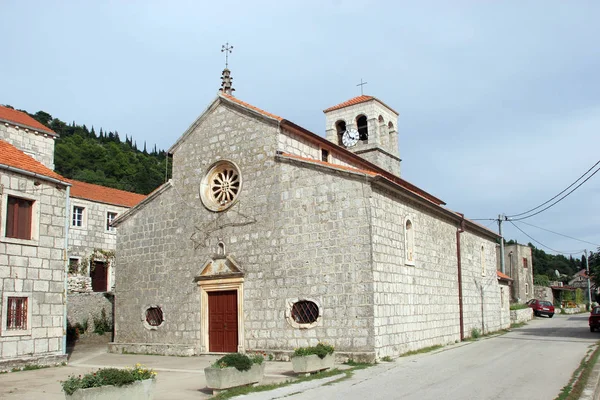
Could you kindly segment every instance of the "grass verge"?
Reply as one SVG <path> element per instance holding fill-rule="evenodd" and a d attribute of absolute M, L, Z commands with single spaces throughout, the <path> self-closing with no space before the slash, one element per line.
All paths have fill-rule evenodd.
<path fill-rule="evenodd" d="M 443 347 L 442 345 L 435 345 L 416 350 L 407 352 L 400 355 L 400 357 L 405 357 L 414 355 L 419 354 L 431 352 L 439 349 Z"/>
<path fill-rule="evenodd" d="M 598 346 L 600 342 L 597 342 L 595 351 L 589 350 L 582 360 L 578 368 L 574 372 L 568 384 L 564 386 L 555 400 L 576 400 L 580 398 L 587 383 L 591 373 L 600 355 L 600 347 Z"/>
<path fill-rule="evenodd" d="M 341 370 L 335 369 L 314 374 L 307 376 L 301 376 L 296 379 L 274 384 L 238 387 L 226 390 L 211 398 L 215 400 L 222 400 L 229 399 L 233 397 L 247 394 L 255 392 L 259 392 L 268 391 L 292 385 L 298 383 L 327 378 L 333 376 L 339 375 L 340 378 L 327 383 L 328 385 L 342 381 L 351 377 L 354 371 L 367 368 L 376 364 L 361 363 L 351 362 L 346 365 L 352 365 L 352 368 L 347 370 Z"/>

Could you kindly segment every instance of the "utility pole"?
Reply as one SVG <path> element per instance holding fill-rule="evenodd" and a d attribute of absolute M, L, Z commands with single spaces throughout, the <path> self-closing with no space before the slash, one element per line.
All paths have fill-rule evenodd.
<path fill-rule="evenodd" d="M 588 255 L 587 250 L 584 250 L 584 252 L 586 259 L 586 267 L 587 279 L 588 299 L 588 303 L 591 310 L 591 302 L 592 304 L 591 293 L 590 275 L 589 266 Z"/>
<path fill-rule="evenodd" d="M 504 214 L 499 214 L 498 217 L 498 223 L 500 239 L 500 253 L 501 271 L 504 275 L 505 273 L 505 268 L 504 247 L 504 239 L 502 233 L 502 223 L 505 218 Z"/>

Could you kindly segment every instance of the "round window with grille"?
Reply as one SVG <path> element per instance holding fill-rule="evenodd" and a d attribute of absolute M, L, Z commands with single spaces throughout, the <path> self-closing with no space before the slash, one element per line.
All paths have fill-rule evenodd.
<path fill-rule="evenodd" d="M 321 317 L 321 309 L 316 301 L 305 299 L 295 299 L 288 302 L 289 308 L 286 314 L 289 323 L 293 326 L 299 328 L 311 328 L 317 325 Z"/>
<path fill-rule="evenodd" d="M 164 322 L 163 312 L 161 306 L 150 306 L 145 309 L 143 314 L 143 318 L 144 326 L 149 329 L 154 330 L 161 326 Z"/>
<path fill-rule="evenodd" d="M 202 180 L 200 190 L 200 196 L 203 203 L 209 210 L 217 212 L 225 210 L 233 205 L 237 200 L 242 187 L 242 178 L 238 167 L 232 161 L 223 160 L 212 165 Z"/>

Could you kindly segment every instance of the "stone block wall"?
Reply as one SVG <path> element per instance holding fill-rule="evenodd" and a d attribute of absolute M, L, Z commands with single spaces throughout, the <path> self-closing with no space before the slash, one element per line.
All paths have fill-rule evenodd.
<path fill-rule="evenodd" d="M 102 311 L 103 309 L 107 319 L 112 323 L 113 319 L 113 308 L 114 296 L 109 293 L 69 293 L 67 297 L 67 317 L 70 324 L 73 325 L 77 323 L 84 325 L 93 323 L 94 318 L 100 319 L 102 315 Z"/>
<path fill-rule="evenodd" d="M 244 273 L 244 349 L 290 350 L 326 339 L 342 351 L 373 352 L 372 295 L 368 222 L 367 218 L 368 200 L 359 194 L 366 190 L 363 179 L 341 179 L 337 172 L 304 167 L 274 160 L 277 147 L 276 125 L 268 126 L 223 107 L 216 110 L 202 122 L 175 153 L 173 186 L 118 227 L 119 231 L 116 300 L 116 343 L 190 344 L 198 351 L 202 345 L 200 293 L 194 279 L 200 272 L 205 262 L 216 253 L 218 241 L 224 242 L 226 254 L 235 258 Z M 223 213 L 208 212 L 199 199 L 199 184 L 208 167 L 218 159 L 229 159 L 239 165 L 243 179 L 243 188 L 237 204 Z M 298 298 L 314 299 L 322 308 L 323 316 L 320 323 L 312 329 L 294 328 L 285 317 L 291 301 Z M 144 309 L 153 304 L 161 305 L 166 323 L 156 330 L 146 329 L 142 321 Z"/>
<path fill-rule="evenodd" d="M 2 321 L 0 328 L 0 360 L 11 360 L 64 354 L 62 343 L 64 323 L 65 300 L 63 296 L 65 261 L 63 257 L 66 190 L 54 184 L 1 170 L 0 175 L 1 212 L 2 220 L 0 224 L 0 278 Z M 33 240 L 7 238 L 5 232 L 7 199 L 9 195 L 33 200 L 32 225 Z M 27 304 L 30 314 L 28 320 L 28 329 L 18 335 L 6 329 L 7 296 L 28 297 Z"/>
<path fill-rule="evenodd" d="M 397 195 L 380 188 L 373 190 L 372 199 L 373 264 L 375 285 L 375 332 L 377 357 L 395 356 L 424 347 L 455 342 L 460 336 L 456 243 L 456 232 L 458 223 L 437 215 L 406 199 L 402 202 L 397 201 Z M 461 234 L 461 253 L 463 285 L 463 307 L 465 337 L 469 337 L 473 328 L 485 333 L 499 329 L 502 325 L 499 289 L 495 272 L 495 243 L 488 238 L 481 237 L 467 231 Z M 409 217 L 415 231 L 415 265 L 405 263 L 405 233 L 404 224 Z"/>
<path fill-rule="evenodd" d="M 54 144 L 55 136 L 1 121 L 0 126 L 0 139 L 6 141 L 32 157 L 54 171 Z"/>
<path fill-rule="evenodd" d="M 554 303 L 554 298 L 551 287 L 541 286 L 534 286 L 534 296 L 536 299 L 550 301 L 553 305 Z"/>
<path fill-rule="evenodd" d="M 90 263 L 94 249 L 99 249 L 112 252 L 116 251 L 116 237 L 117 233 L 115 228 L 108 230 L 106 224 L 107 212 L 114 212 L 118 215 L 126 211 L 129 208 L 75 198 L 71 198 L 71 210 L 69 234 L 69 257 L 81 260 L 80 273 L 83 277 L 89 277 L 90 271 Z M 79 227 L 72 224 L 72 212 L 74 206 L 84 207 L 83 222 L 83 226 Z M 116 267 L 115 260 L 111 258 L 109 261 L 108 282 L 107 286 L 110 291 L 114 286 L 114 271 Z M 106 261 L 103 257 L 99 257 L 98 261 Z"/>

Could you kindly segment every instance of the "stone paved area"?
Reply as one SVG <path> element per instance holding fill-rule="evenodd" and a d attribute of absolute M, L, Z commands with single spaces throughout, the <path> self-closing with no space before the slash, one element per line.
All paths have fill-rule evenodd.
<path fill-rule="evenodd" d="M 216 360 L 219 356 L 179 357 L 144 355 L 114 354 L 107 353 L 105 344 L 77 345 L 70 357 L 68 366 L 0 374 L 0 399 L 43 399 L 48 400 L 65 399 L 59 382 L 64 380 L 70 375 L 77 375 L 86 373 L 102 367 L 125 367 L 140 363 L 158 372 L 155 400 L 168 399 L 209 399 L 213 394 L 206 387 L 203 369 Z M 266 366 L 264 383 L 272 383 L 293 379 L 292 367 L 291 362 L 267 362 Z"/>

